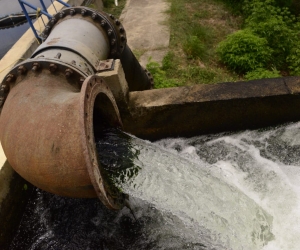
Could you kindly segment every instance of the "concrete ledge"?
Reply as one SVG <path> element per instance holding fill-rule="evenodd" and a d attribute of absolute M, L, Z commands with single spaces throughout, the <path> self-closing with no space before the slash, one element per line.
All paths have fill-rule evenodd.
<path fill-rule="evenodd" d="M 130 113 L 123 118 L 125 130 L 141 138 L 153 140 L 165 137 L 190 136 L 231 130 L 251 129 L 273 125 L 284 122 L 300 120 L 300 77 L 286 77 L 288 78 L 266 79 L 245 82 L 227 83 L 223 83 L 212 85 L 198 85 L 186 87 L 151 90 L 140 92 L 132 92 L 129 96 L 129 107 Z"/>

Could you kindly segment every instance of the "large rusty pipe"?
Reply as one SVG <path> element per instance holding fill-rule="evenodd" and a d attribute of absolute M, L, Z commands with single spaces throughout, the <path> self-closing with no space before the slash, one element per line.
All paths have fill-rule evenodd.
<path fill-rule="evenodd" d="M 24 178 L 41 189 L 60 195 L 72 197 L 97 197 L 110 209 L 120 209 L 123 205 L 123 195 L 103 178 L 106 174 L 99 163 L 95 145 L 94 132 L 102 128 L 104 123 L 113 126 L 122 126 L 117 105 L 111 92 L 102 79 L 94 75 L 100 71 L 110 69 L 113 65 L 113 60 L 120 58 L 125 70 L 125 76 L 128 80 L 129 90 L 143 90 L 151 88 L 151 79 L 140 65 L 127 45 L 125 31 L 120 22 L 111 15 L 83 7 L 74 7 L 65 9 L 58 13 L 49 21 L 43 34 L 45 39 L 44 43 L 38 47 L 31 57 L 13 68 L 0 85 L 0 109 L 4 102 L 0 118 L 0 138 L 3 149 L 12 167 Z"/>
<path fill-rule="evenodd" d="M 98 196 L 105 205 L 113 210 L 122 207 L 122 195 L 112 190 L 102 177 L 102 168 L 98 162 L 94 139 L 94 128 L 102 124 L 93 124 L 93 115 L 104 117 L 107 122 L 114 126 L 121 126 L 118 110 L 112 94 L 101 78 L 94 76 L 87 78 L 80 90 L 76 85 L 72 85 L 58 75 L 54 75 L 49 72 L 44 72 L 40 74 L 31 73 L 13 86 L 2 110 L 0 122 L 0 136 L 2 145 L 8 160 L 13 167 L 22 177 L 38 187 L 52 193 L 64 196 L 89 198 Z"/>

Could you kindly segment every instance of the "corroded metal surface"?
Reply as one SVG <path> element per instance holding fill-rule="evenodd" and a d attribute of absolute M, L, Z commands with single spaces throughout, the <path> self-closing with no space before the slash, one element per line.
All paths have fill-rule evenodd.
<path fill-rule="evenodd" d="M 97 119 L 98 124 L 93 124 L 93 117 L 99 116 L 114 125 L 121 126 L 118 110 L 110 91 L 100 77 L 91 76 L 87 78 L 80 89 L 77 84 L 73 85 L 64 76 L 52 74 L 49 70 L 44 70 L 43 73 L 30 71 L 26 76 L 20 76 L 10 87 L 10 92 L 3 107 L 0 119 L 0 138 L 3 148 L 8 160 L 14 169 L 25 179 L 34 185 L 49 192 L 64 196 L 89 198 L 98 196 L 105 205 L 113 210 L 122 207 L 122 194 L 114 193 L 112 194 L 101 175 L 101 167 L 98 162 L 95 149 L 94 134 L 94 128 L 100 125 L 101 119 Z M 110 114 L 105 115 L 106 111 Z"/>

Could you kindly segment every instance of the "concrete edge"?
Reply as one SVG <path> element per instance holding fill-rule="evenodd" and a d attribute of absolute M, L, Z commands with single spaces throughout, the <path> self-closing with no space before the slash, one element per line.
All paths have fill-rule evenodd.
<path fill-rule="evenodd" d="M 149 90 L 140 92 L 131 92 L 129 95 L 129 113 L 122 116 L 125 131 L 144 139 L 155 140 L 167 137 L 185 137 L 218 132 L 260 128 L 287 122 L 300 120 L 300 77 L 287 77 L 285 78 L 264 79 L 245 82 L 222 83 L 211 85 L 198 85 L 187 87 Z"/>

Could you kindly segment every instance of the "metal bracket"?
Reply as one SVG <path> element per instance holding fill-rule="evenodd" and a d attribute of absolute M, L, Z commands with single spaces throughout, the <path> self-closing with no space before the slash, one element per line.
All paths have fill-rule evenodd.
<path fill-rule="evenodd" d="M 114 69 L 115 60 L 113 59 L 109 59 L 105 60 L 99 61 L 99 63 L 97 67 L 96 68 L 97 72 L 99 72 L 110 71 Z"/>

